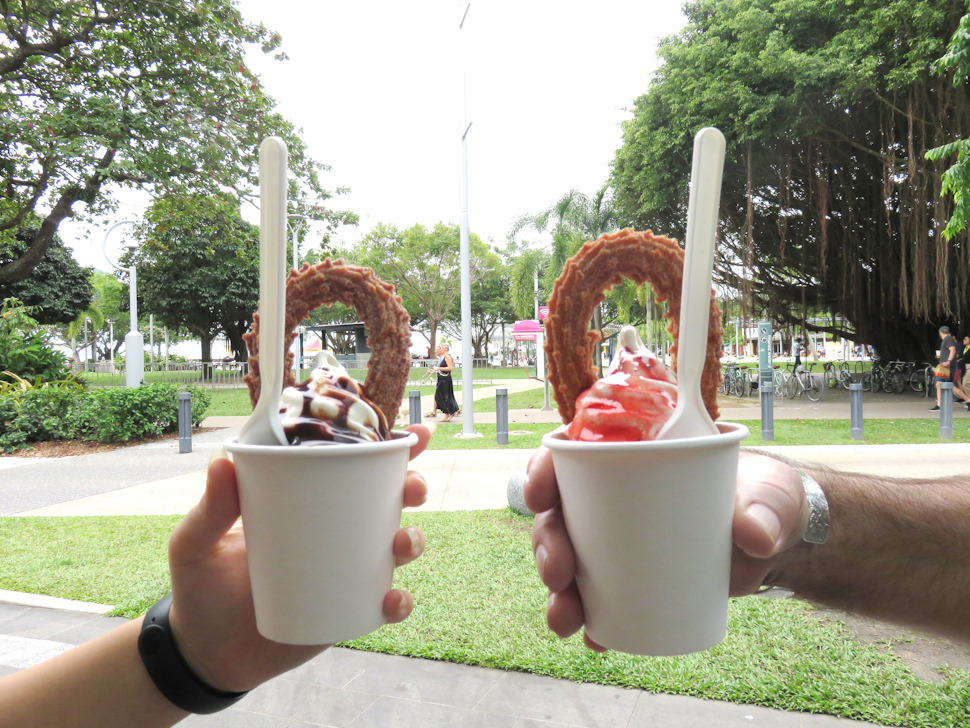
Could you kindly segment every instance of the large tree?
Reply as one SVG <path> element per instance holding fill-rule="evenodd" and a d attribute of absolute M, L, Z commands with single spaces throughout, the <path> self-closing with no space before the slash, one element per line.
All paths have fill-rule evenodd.
<path fill-rule="evenodd" d="M 508 268 L 496 253 L 483 251 L 479 259 L 481 266 L 481 275 L 471 286 L 471 341 L 474 358 L 479 359 L 488 357 L 488 346 L 500 323 L 511 323 L 515 317 L 509 293 L 510 285 Z M 460 300 L 456 299 L 452 307 L 451 313 L 443 323 L 444 330 L 458 341 L 462 338 Z"/>
<path fill-rule="evenodd" d="M 58 237 L 55 235 L 30 278 L 14 283 L 0 282 L 0 300 L 12 297 L 18 299 L 32 310 L 32 317 L 42 324 L 57 324 L 70 322 L 89 306 L 94 294 L 89 278 L 92 269 L 80 267 Z M 39 230 L 35 227 L 18 231 L 14 237 L 0 237 L 0 267 L 13 262 L 26 253 Z"/>
<path fill-rule="evenodd" d="M 965 230 L 970 219 L 970 139 L 961 138 L 927 151 L 927 157 L 932 160 L 946 160 L 956 155 L 955 163 L 942 174 L 942 191 L 953 195 L 953 212 L 943 232 L 944 237 L 949 240 Z M 954 33 L 944 55 L 933 64 L 933 71 L 947 76 L 952 70 L 952 81 L 955 86 L 965 85 L 970 77 L 970 12 L 962 17 L 958 28 Z"/>
<path fill-rule="evenodd" d="M 970 248 L 965 234 L 946 242 L 941 234 L 952 209 L 940 191 L 940 164 L 926 162 L 925 150 L 970 132 L 970 109 L 965 82 L 956 86 L 929 71 L 965 11 L 965 0 L 696 0 L 685 5 L 688 26 L 661 44 L 662 66 L 624 128 L 624 141 L 614 160 L 613 186 L 624 221 L 682 238 L 685 227 L 692 137 L 701 126 L 718 125 L 729 141 L 721 206 L 719 278 L 744 292 L 749 314 L 770 316 L 784 324 L 804 323 L 807 327 L 875 345 L 884 357 L 927 358 L 939 324 L 960 322 L 970 311 Z M 843 325 L 810 320 L 811 314 L 841 314 Z"/>
<path fill-rule="evenodd" d="M 333 224 L 354 220 L 352 214 L 329 212 L 322 204 L 331 195 L 321 187 L 317 172 L 323 167 L 309 158 L 295 128 L 274 111 L 275 101 L 265 93 L 258 78 L 245 64 L 246 49 L 256 44 L 265 52 L 277 52 L 281 37 L 262 26 L 245 22 L 232 0 L 196 0 L 190 3 L 165 0 L 36 0 L 0 3 L 0 221 L 0 238 L 14 235 L 33 213 L 43 220 L 25 253 L 0 266 L 0 284 L 24 280 L 43 258 L 62 219 L 78 213 L 97 214 L 113 209 L 113 193 L 123 186 L 145 188 L 159 195 L 169 191 L 231 191 L 245 198 L 257 187 L 257 148 L 262 138 L 275 133 L 287 140 L 290 156 L 292 206 Z"/>
<path fill-rule="evenodd" d="M 424 323 L 429 329 L 429 343 L 432 349 L 436 346 L 437 332 L 442 322 L 449 316 L 453 305 L 460 295 L 460 233 L 458 225 L 439 222 L 431 229 L 419 224 L 402 231 L 393 226 L 378 223 L 354 248 L 344 253 L 348 261 L 371 267 L 381 278 L 395 286 L 411 316 L 413 326 Z M 470 283 L 474 284 L 484 273 L 489 255 L 493 255 L 487 245 L 475 234 L 471 234 L 469 240 Z"/>
<path fill-rule="evenodd" d="M 258 303 L 259 287 L 259 228 L 241 219 L 237 202 L 229 196 L 170 195 L 156 201 L 147 212 L 145 222 L 135 230 L 139 245 L 132 253 L 126 254 L 125 265 L 136 265 L 139 313 L 153 313 L 159 322 L 171 328 L 182 328 L 201 339 L 203 361 L 211 361 L 211 342 L 219 334 L 225 334 L 238 361 L 244 360 L 247 351 L 242 337 L 249 327 Z"/>

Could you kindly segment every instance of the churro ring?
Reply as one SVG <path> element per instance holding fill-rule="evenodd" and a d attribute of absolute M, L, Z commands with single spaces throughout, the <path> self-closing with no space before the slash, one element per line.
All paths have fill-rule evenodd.
<path fill-rule="evenodd" d="M 372 269 L 345 264 L 342 260 L 333 261 L 328 259 L 314 266 L 305 263 L 299 271 L 291 270 L 286 280 L 286 293 L 284 387 L 297 384 L 292 374 L 293 356 L 289 349 L 296 337 L 296 328 L 318 306 L 340 302 L 353 307 L 369 332 L 367 343 L 372 351 L 363 388 L 366 397 L 379 407 L 392 428 L 404 397 L 411 366 L 410 349 L 411 338 L 410 317 L 394 287 L 378 278 Z M 260 315 L 256 313 L 251 331 L 244 335 L 249 351 L 249 373 L 244 379 L 249 388 L 251 401 L 254 407 L 259 395 L 258 329 Z"/>
<path fill-rule="evenodd" d="M 626 278 L 638 284 L 651 282 L 657 301 L 670 301 L 665 317 L 675 342 L 671 350 L 675 369 L 676 363 L 684 253 L 676 241 L 652 233 L 625 229 L 585 244 L 565 265 L 554 286 L 549 302 L 549 314 L 545 322 L 548 375 L 562 420 L 567 425 L 574 417 L 576 398 L 598 380 L 592 363 L 594 350 L 601 337 L 599 332 L 588 330 L 596 306 L 605 300 L 605 292 Z M 718 419 L 717 391 L 721 378 L 720 362 L 723 330 L 720 310 L 712 294 L 706 355 L 701 384 L 704 404 L 712 419 Z"/>

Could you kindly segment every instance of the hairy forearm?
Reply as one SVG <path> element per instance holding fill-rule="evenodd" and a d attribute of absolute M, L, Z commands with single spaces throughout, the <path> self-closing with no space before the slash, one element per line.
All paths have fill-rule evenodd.
<path fill-rule="evenodd" d="M 143 666 L 137 650 L 137 640 L 142 620 L 133 620 L 97 639 L 68 651 L 36 666 L 9 676 L 0 681 L 0 728 L 63 728 L 78 726 L 97 726 L 101 728 L 161 728 L 174 725 L 188 715 L 167 701 L 155 687 Z"/>
<path fill-rule="evenodd" d="M 831 513 L 830 539 L 823 545 L 802 544 L 791 551 L 768 577 L 766 583 L 792 588 L 797 596 L 861 614 L 915 627 L 970 642 L 970 621 L 966 618 L 970 597 L 970 477 L 940 479 L 928 481 L 883 478 L 807 467 L 826 493 Z"/>

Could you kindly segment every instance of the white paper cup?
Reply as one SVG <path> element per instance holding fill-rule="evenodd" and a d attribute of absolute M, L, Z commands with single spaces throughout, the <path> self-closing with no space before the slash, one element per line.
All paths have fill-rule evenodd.
<path fill-rule="evenodd" d="M 551 450 L 567 529 L 577 556 L 577 584 L 583 601 L 586 633 L 592 640 L 609 649 L 644 655 L 677 655 L 705 650 L 721 642 L 726 635 L 732 524 L 740 443 L 749 433 L 745 426 L 732 423 L 718 423 L 719 435 L 667 441 L 605 443 L 568 441 L 562 428 L 545 436 L 542 443 Z"/>
<path fill-rule="evenodd" d="M 232 439 L 223 444 L 235 463 L 258 631 L 268 639 L 287 644 L 328 644 L 369 634 L 385 623 L 382 608 L 385 592 L 391 587 L 394 564 L 393 539 L 400 525 L 409 449 L 418 439 L 410 433 L 396 432 L 385 442 L 301 447 L 243 445 Z"/>

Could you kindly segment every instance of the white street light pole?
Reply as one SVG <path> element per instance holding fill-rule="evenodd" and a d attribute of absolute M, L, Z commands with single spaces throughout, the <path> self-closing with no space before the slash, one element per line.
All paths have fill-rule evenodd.
<path fill-rule="evenodd" d="M 108 262 L 115 268 L 129 273 L 130 281 L 130 331 L 125 337 L 126 387 L 135 388 L 140 386 L 144 378 L 144 337 L 137 329 L 137 272 L 134 264 L 128 268 L 119 267 L 116 261 L 112 261 L 107 255 L 106 249 L 109 235 L 116 228 L 126 224 L 136 224 L 135 221 L 121 221 L 111 226 L 105 234 L 103 245 L 103 251 Z M 133 249 L 138 247 L 130 244 L 129 248 Z"/>
<path fill-rule="evenodd" d="M 299 271 L 299 261 L 298 248 L 299 244 L 298 235 L 305 225 L 309 216 L 298 214 L 289 214 L 287 216 L 291 234 L 291 238 L 293 250 L 293 268 Z"/>
<path fill-rule="evenodd" d="M 109 326 L 109 353 L 110 363 L 112 374 L 114 371 L 114 329 L 113 331 L 114 321 L 112 320 L 107 320 L 106 322 Z"/>
<path fill-rule="evenodd" d="M 288 224 L 290 228 L 291 234 L 293 253 L 293 270 L 299 270 L 299 257 L 298 253 L 299 243 L 298 235 L 309 219 L 309 216 L 294 213 L 287 215 Z M 301 378 L 301 374 L 303 366 L 304 344 L 304 339 L 305 327 L 298 327 L 299 347 L 299 351 L 298 355 L 294 356 L 294 378 L 299 382 Z"/>
<path fill-rule="evenodd" d="M 474 427 L 473 356 L 471 339 L 470 251 L 468 213 L 468 182 L 467 137 L 471 124 L 467 119 L 467 83 L 465 75 L 464 42 L 462 45 L 463 107 L 464 130 L 461 137 L 461 206 L 460 229 L 460 275 L 462 354 L 462 437 L 472 437 L 476 435 Z M 470 2 L 466 7 L 458 29 L 462 30 L 470 8 Z"/>

